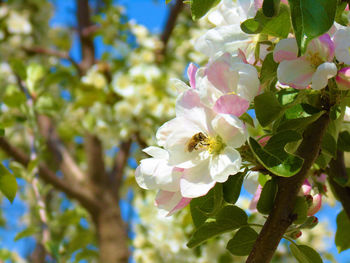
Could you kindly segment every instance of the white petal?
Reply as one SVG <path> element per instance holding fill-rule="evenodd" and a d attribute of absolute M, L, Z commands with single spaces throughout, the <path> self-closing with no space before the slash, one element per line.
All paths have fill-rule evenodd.
<path fill-rule="evenodd" d="M 191 200 L 192 199 L 182 197 L 180 192 L 160 191 L 157 194 L 155 202 L 157 207 L 168 212 L 167 215 L 168 216 L 181 209 L 187 205 Z"/>
<path fill-rule="evenodd" d="M 190 89 L 190 88 L 187 84 L 182 81 L 178 79 L 173 78 L 175 79 L 170 79 L 171 83 L 176 89 L 179 93 L 185 92 L 186 91 Z"/>
<path fill-rule="evenodd" d="M 349 28 L 345 28 L 347 29 L 341 29 L 337 31 L 334 37 L 335 49 L 335 55 L 338 61 L 346 63 L 344 64 L 346 64 L 350 65 L 350 53 L 349 49 L 350 45 L 350 32 Z"/>
<path fill-rule="evenodd" d="M 306 88 L 311 83 L 312 77 L 315 71 L 311 64 L 306 60 L 301 57 L 294 60 L 285 60 L 280 63 L 277 70 L 277 76 L 279 81 L 283 84 L 291 86 L 299 89 Z"/>
<path fill-rule="evenodd" d="M 208 31 L 195 42 L 195 49 L 200 52 L 201 52 L 209 57 L 213 57 L 218 54 L 221 54 L 225 52 L 233 52 L 240 48 L 245 47 L 251 40 L 251 36 L 241 31 L 239 24 L 231 24 L 233 25 L 222 26 L 212 29 Z"/>
<path fill-rule="evenodd" d="M 224 143 L 235 148 L 239 147 L 245 143 L 247 136 L 247 135 L 243 122 L 240 120 L 235 116 L 227 114 L 219 114 L 212 120 L 212 125 L 216 133 L 222 138 Z"/>
<path fill-rule="evenodd" d="M 328 78 L 329 79 L 333 77 L 337 74 L 337 68 L 335 64 L 333 63 L 327 62 L 325 63 L 324 63 L 319 66 L 318 67 L 315 73 L 312 78 L 312 83 L 311 88 L 317 90 L 319 90 L 327 86 L 328 82 Z"/>
<path fill-rule="evenodd" d="M 250 193 L 253 194 L 255 193 L 257 188 L 259 184 L 258 180 L 259 174 L 259 172 L 249 171 L 251 172 L 248 172 L 246 177 L 244 181 L 243 182 L 244 189 Z"/>
<path fill-rule="evenodd" d="M 144 152 L 153 157 L 159 159 L 163 159 L 167 160 L 169 157 L 169 155 L 167 151 L 163 149 L 158 147 L 151 146 L 144 149 L 143 148 L 143 152 Z"/>
<path fill-rule="evenodd" d="M 274 59 L 276 62 L 280 62 L 284 60 L 293 60 L 297 58 L 298 50 L 297 43 L 295 39 L 293 38 L 289 38 L 287 39 L 283 39 L 278 42 L 274 49 L 273 54 Z"/>
<path fill-rule="evenodd" d="M 196 166 L 190 169 L 186 169 L 183 176 L 180 180 L 180 187 L 182 196 L 189 198 L 193 198 L 205 195 L 216 183 L 211 177 L 209 173 L 209 160 L 205 160 Z"/>
<path fill-rule="evenodd" d="M 135 175 L 136 180 L 140 187 L 146 189 L 161 189 L 171 191 L 179 191 L 179 182 L 181 175 L 180 170 L 176 170 L 173 166 L 168 165 L 167 161 L 162 159 L 149 158 L 141 161 L 140 165 L 137 169 Z"/>
<path fill-rule="evenodd" d="M 238 151 L 231 147 L 225 147 L 224 151 L 218 155 L 213 156 L 213 157 L 210 163 L 210 174 L 213 180 L 217 182 L 225 182 L 228 178 L 230 175 L 234 175 L 239 172 L 241 164 L 241 157 Z"/>
<path fill-rule="evenodd" d="M 251 65 L 243 63 L 235 63 L 232 67 L 233 69 L 238 71 L 239 73 L 239 80 L 237 85 L 237 89 L 235 91 L 239 96 L 249 101 L 252 101 L 257 94 L 258 94 L 260 82 L 259 83 L 258 73 L 256 69 L 256 68 Z"/>

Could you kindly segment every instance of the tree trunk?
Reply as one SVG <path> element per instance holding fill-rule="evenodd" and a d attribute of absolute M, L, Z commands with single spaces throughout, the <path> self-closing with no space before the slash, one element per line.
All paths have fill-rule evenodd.
<path fill-rule="evenodd" d="M 98 240 L 100 259 L 100 263 L 127 263 L 129 255 L 127 243 L 128 244 L 127 228 L 121 217 L 121 213 L 119 205 L 114 198 L 108 198 L 109 200 L 101 202 L 101 208 L 99 212 L 95 216 L 95 222 Z"/>

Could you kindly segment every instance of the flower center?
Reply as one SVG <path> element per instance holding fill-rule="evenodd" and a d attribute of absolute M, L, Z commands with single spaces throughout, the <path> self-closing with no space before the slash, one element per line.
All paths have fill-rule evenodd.
<path fill-rule="evenodd" d="M 324 62 L 320 56 L 320 55 L 317 51 L 316 53 L 308 52 L 306 55 L 306 60 L 308 60 L 312 65 L 312 66 L 316 68 Z"/>
<path fill-rule="evenodd" d="M 223 142 L 221 137 L 217 135 L 216 137 L 210 137 L 205 134 L 201 132 L 200 132 L 196 134 L 189 140 L 189 141 L 187 145 L 187 149 L 190 153 L 194 150 L 206 150 L 211 154 L 219 154 L 223 149 L 226 145 Z"/>

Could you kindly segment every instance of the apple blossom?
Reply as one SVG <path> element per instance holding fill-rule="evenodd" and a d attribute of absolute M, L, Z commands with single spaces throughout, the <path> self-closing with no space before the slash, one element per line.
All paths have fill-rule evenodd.
<path fill-rule="evenodd" d="M 246 133 L 244 125 L 237 117 L 227 114 L 217 114 L 202 104 L 198 95 L 194 90 L 189 90 L 180 95 L 176 105 L 176 118 L 169 121 L 159 128 L 157 132 L 158 145 L 163 146 L 169 153 L 169 165 L 184 169 L 180 181 L 180 190 L 183 197 L 192 198 L 204 195 L 218 182 L 225 182 L 229 175 L 235 174 L 240 170 L 241 162 L 241 158 L 239 153 L 235 148 L 239 147 L 246 141 Z"/>
<path fill-rule="evenodd" d="M 246 48 L 252 41 L 252 36 L 243 32 L 240 27 L 240 23 L 249 18 L 254 16 L 257 10 L 253 0 L 244 0 L 235 2 L 230 0 L 224 0 L 218 5 L 217 9 L 208 15 L 209 21 L 216 25 L 216 27 L 208 31 L 202 36 L 195 41 L 195 49 L 210 57 L 214 57 L 216 55 L 220 55 L 226 52 L 236 52 L 240 48 Z"/>
<path fill-rule="evenodd" d="M 327 86 L 328 80 L 337 74 L 337 66 L 332 62 L 334 55 L 334 44 L 327 33 L 315 39 L 310 42 L 304 55 L 299 57 L 298 56 L 298 49 L 296 40 L 293 38 L 283 39 L 278 42 L 273 53 L 275 61 L 280 63 L 277 70 L 277 75 L 278 79 L 281 83 L 299 89 L 307 88 L 311 83 L 311 88 L 318 90 Z"/>

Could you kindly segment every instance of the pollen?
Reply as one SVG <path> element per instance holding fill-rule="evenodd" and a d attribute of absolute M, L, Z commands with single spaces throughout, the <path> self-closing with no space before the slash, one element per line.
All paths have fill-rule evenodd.
<path fill-rule="evenodd" d="M 312 66 L 316 68 L 324 62 L 321 57 L 319 53 L 318 52 L 314 53 L 309 52 L 306 54 L 306 58 L 312 65 Z"/>

